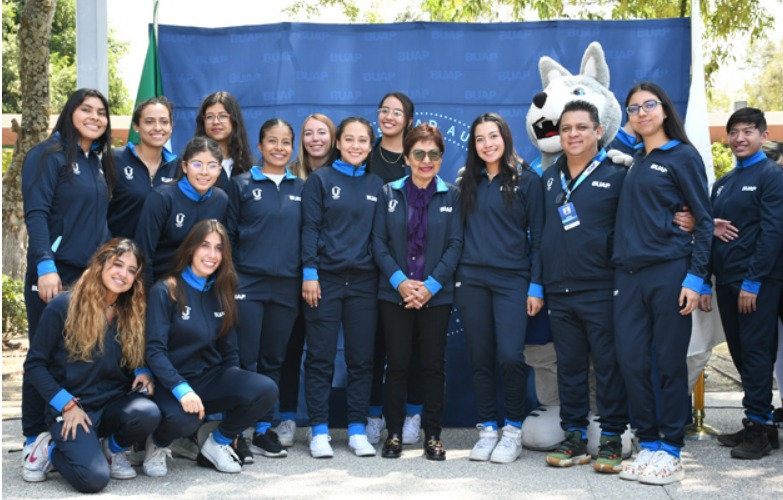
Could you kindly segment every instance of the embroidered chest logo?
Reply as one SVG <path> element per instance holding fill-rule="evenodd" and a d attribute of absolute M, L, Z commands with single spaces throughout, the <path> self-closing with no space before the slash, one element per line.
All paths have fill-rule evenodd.
<path fill-rule="evenodd" d="M 289 195 L 289 200 L 297 202 L 301 202 L 301 196 Z"/>
<path fill-rule="evenodd" d="M 664 167 L 655 163 L 652 163 L 650 167 L 653 170 L 655 170 L 665 174 L 668 173 L 668 170 Z"/>
<path fill-rule="evenodd" d="M 338 186 L 333 186 L 331 190 L 332 199 L 335 200 L 339 200 L 341 195 L 341 188 Z"/>
<path fill-rule="evenodd" d="M 449 206 L 450 207 L 443 206 L 445 207 L 440 207 L 440 212 L 443 213 L 443 212 L 450 213 L 452 212 L 452 208 L 454 208 Z"/>
<path fill-rule="evenodd" d="M 166 177 L 162 176 L 161 178 L 161 182 L 166 183 L 170 182 L 174 180 L 174 178 L 170 177 Z"/>
<path fill-rule="evenodd" d="M 80 175 L 80 168 L 78 164 L 79 163 L 74 162 L 71 166 L 72 166 L 72 170 L 75 175 Z"/>
<path fill-rule="evenodd" d="M 611 188 L 611 183 L 607 182 L 599 181 L 593 181 L 591 185 L 594 187 L 603 188 L 603 189 L 607 189 Z"/>
<path fill-rule="evenodd" d="M 502 191 L 507 191 L 506 187 L 501 185 L 499 189 L 502 193 Z M 514 192 L 518 192 L 519 190 L 519 186 L 514 186 L 512 190 Z"/>
<path fill-rule="evenodd" d="M 183 213 L 178 213 L 175 217 L 175 224 L 177 228 L 182 228 L 185 220 L 185 214 Z"/>
<path fill-rule="evenodd" d="M 391 213 L 395 212 L 398 204 L 398 201 L 396 200 L 390 200 L 388 204 L 388 212 Z"/>
<path fill-rule="evenodd" d="M 235 300 L 245 300 L 246 298 L 246 294 L 235 294 Z"/>
<path fill-rule="evenodd" d="M 554 179 L 553 178 L 549 178 L 547 181 L 547 191 L 551 191 L 553 184 Z"/>
<path fill-rule="evenodd" d="M 184 321 L 190 320 L 191 316 L 191 307 L 186 305 L 184 311 L 181 316 L 182 320 L 186 320 Z"/>
<path fill-rule="evenodd" d="M 225 314 L 225 312 L 221 311 L 219 312 L 214 312 L 215 319 L 216 318 L 222 318 Z"/>
<path fill-rule="evenodd" d="M 127 166 L 123 169 L 126 179 L 129 180 L 133 180 L 134 178 L 134 172 L 132 166 Z"/>
<path fill-rule="evenodd" d="M 260 188 L 256 188 L 252 190 L 252 193 L 253 199 L 257 201 L 262 199 L 262 189 Z"/>
<path fill-rule="evenodd" d="M 757 190 L 757 186 L 743 186 L 742 189 L 743 192 L 753 192 Z"/>
<path fill-rule="evenodd" d="M 367 200 L 371 201 L 372 202 L 377 203 L 377 197 L 375 196 L 370 195 L 366 195 Z"/>
<path fill-rule="evenodd" d="M 721 195 L 722 191 L 724 190 L 725 186 L 721 186 L 717 189 L 716 193 L 716 197 Z"/>

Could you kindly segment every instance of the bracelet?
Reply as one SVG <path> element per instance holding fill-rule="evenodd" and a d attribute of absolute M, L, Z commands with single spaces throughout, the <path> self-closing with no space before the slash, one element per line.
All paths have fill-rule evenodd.
<path fill-rule="evenodd" d="M 71 410 L 75 407 L 77 406 L 77 399 L 75 398 L 68 403 L 63 408 L 62 412 L 63 414 Z"/>

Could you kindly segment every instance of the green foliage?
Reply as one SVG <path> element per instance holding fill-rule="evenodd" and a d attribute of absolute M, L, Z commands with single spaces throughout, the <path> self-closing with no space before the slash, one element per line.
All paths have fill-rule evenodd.
<path fill-rule="evenodd" d="M 2 338 L 5 341 L 15 336 L 26 335 L 28 329 L 25 304 L 24 299 L 24 284 L 23 280 L 16 280 L 4 274 L 2 276 Z"/>
<path fill-rule="evenodd" d="M 734 161 L 730 147 L 722 142 L 714 142 L 711 146 L 713 161 L 713 168 L 715 175 L 715 180 L 719 179 L 733 168 L 734 164 Z"/>
<path fill-rule="evenodd" d="M 748 105 L 767 111 L 783 111 L 783 38 L 778 43 L 769 40 L 765 45 L 752 53 L 753 70 L 758 75 L 750 81 L 745 83 L 744 87 L 748 97 Z"/>
<path fill-rule="evenodd" d="M 61 110 L 69 95 L 76 89 L 76 13 L 75 0 L 58 0 L 53 22 L 50 46 L 50 83 L 51 109 L 57 111 Z M 24 0 L 3 0 L 3 14 L 2 111 L 6 113 L 20 113 L 22 105 L 20 92 L 18 63 L 19 59 L 17 33 L 24 4 Z M 119 69 L 120 61 L 128 52 L 128 43 L 115 40 L 110 30 L 108 42 L 109 70 L 109 110 L 111 114 L 130 114 L 133 104 L 129 92 L 120 76 Z"/>
<path fill-rule="evenodd" d="M 13 153 L 13 148 L 2 148 L 2 175 L 4 175 L 11 164 Z"/>

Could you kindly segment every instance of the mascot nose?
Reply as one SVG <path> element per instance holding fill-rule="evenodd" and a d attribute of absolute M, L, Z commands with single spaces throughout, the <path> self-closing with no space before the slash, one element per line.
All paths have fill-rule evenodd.
<path fill-rule="evenodd" d="M 540 93 L 536 94 L 533 99 L 533 103 L 536 107 L 541 108 L 545 105 L 547 99 L 547 95 L 545 91 Z"/>

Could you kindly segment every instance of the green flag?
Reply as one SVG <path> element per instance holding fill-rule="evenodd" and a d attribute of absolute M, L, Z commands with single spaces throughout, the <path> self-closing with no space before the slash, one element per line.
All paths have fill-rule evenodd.
<path fill-rule="evenodd" d="M 149 98 L 163 96 L 163 89 L 158 56 L 157 37 L 157 18 L 158 0 L 155 0 L 153 8 L 153 22 L 149 29 L 149 41 L 148 48 L 134 105 L 134 109 L 143 101 Z M 128 142 L 132 142 L 138 145 L 139 137 L 131 125 L 128 135 Z"/>

